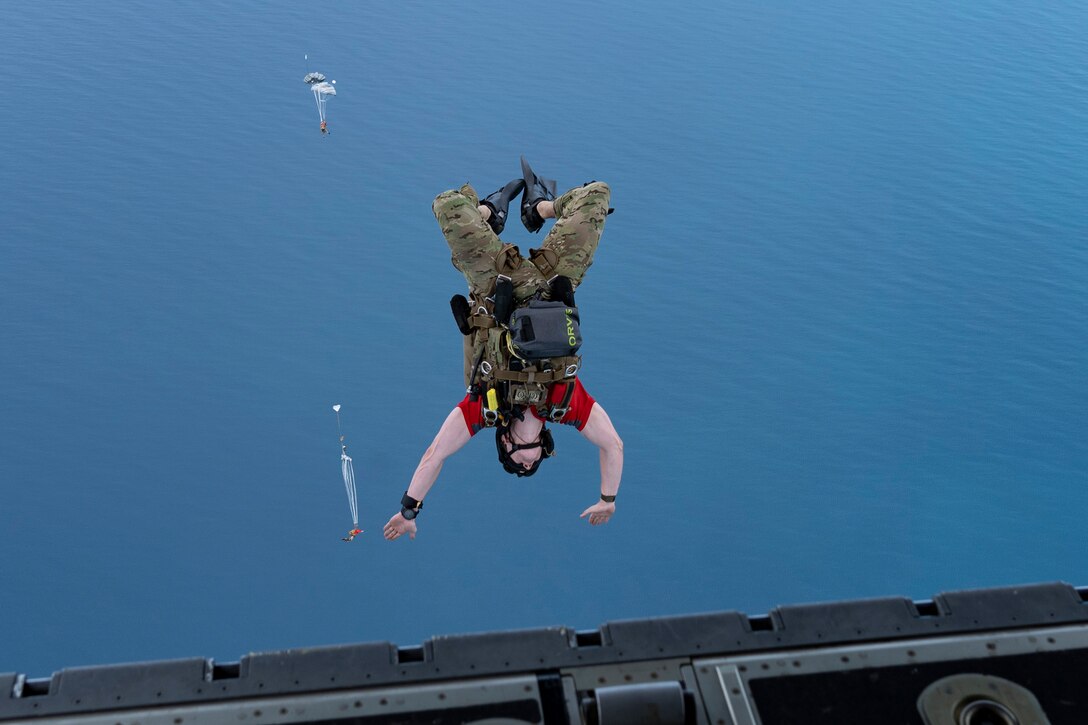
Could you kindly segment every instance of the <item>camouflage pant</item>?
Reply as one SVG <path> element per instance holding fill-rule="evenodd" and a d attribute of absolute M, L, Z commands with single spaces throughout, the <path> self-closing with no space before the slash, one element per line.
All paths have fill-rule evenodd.
<path fill-rule="evenodd" d="M 555 200 L 556 219 L 553 227 L 545 237 L 541 248 L 530 250 L 529 261 L 522 257 L 517 246 L 502 242 L 478 213 L 479 199 L 474 189 L 467 183 L 459 189 L 443 192 L 434 199 L 433 211 L 451 250 L 453 265 L 464 274 L 471 293 L 479 298 L 489 294 L 496 277 L 500 273 L 512 278 L 517 301 L 522 302 L 548 287 L 549 280 L 557 275 L 567 276 L 577 288 L 592 263 L 604 225 L 610 197 L 609 186 L 602 182 L 593 182 L 584 186 L 571 189 Z M 519 215 L 515 199 L 511 209 L 511 221 Z"/>

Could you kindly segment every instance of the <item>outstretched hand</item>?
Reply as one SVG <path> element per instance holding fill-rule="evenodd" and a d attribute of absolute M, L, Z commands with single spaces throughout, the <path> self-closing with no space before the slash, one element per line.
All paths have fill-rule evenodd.
<path fill-rule="evenodd" d="M 616 503 L 609 503 L 600 500 L 588 508 L 581 514 L 580 518 L 584 518 L 589 517 L 589 523 L 595 526 L 607 523 L 616 510 Z"/>
<path fill-rule="evenodd" d="M 416 537 L 417 526 L 414 520 L 407 520 L 398 512 L 387 522 L 383 528 L 384 537 L 388 540 L 392 541 L 404 534 L 408 532 L 410 540 Z"/>

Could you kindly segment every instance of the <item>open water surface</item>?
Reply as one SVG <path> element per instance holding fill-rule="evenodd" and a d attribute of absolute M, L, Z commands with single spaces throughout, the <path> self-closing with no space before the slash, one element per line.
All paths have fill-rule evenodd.
<path fill-rule="evenodd" d="M 1088 12 L 1082 2 L 835 0 L 814 4 L 736 0 L 640 5 L 612 0 L 539 6 L 405 2 L 44 2 L 0 2 L 0 520 L 0 669 L 44 677 L 60 667 L 196 656 L 232 661 L 251 651 L 388 639 L 405 647 L 439 634 L 558 625 L 590 630 L 609 620 L 731 609 L 758 614 L 780 604 L 892 595 L 924 599 L 942 590 L 1056 580 L 1088 584 L 1082 532 L 1088 501 Z M 446 302 L 463 287 L 429 209 L 434 194 L 470 180 L 485 194 L 518 175 L 519 153 L 565 188 L 596 178 L 611 183 L 614 205 L 595 264 L 578 294 L 586 339 L 584 380 L 625 439 L 626 465 L 616 518 L 596 530 L 577 517 L 599 491 L 596 451 L 570 429 L 557 432 L 558 457 L 532 479 L 512 480 L 497 467 L 491 440 L 476 440 L 448 464 L 427 502 L 416 541 L 385 542 L 379 535 L 439 423 L 462 394 L 460 341 Z M 350 523 L 340 477 L 333 403 L 341 403 L 366 532 L 350 546 L 338 540 Z M 302 75 L 316 69 L 339 81 L 324 139 Z M 526 249 L 540 242 L 513 220 L 502 237 Z"/>

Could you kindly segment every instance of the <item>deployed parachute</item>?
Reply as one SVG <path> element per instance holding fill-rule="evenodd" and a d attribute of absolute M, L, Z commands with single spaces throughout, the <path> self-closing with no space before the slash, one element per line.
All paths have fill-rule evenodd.
<path fill-rule="evenodd" d="M 342 540 L 352 541 L 356 535 L 363 532 L 358 527 L 358 512 L 356 488 L 352 462 L 352 458 L 346 454 L 346 444 L 344 444 L 344 436 L 340 428 L 340 404 L 336 404 L 332 407 L 336 414 L 338 427 L 339 439 L 341 447 L 341 465 L 342 475 L 347 495 L 353 523 L 353 527 L 348 533 L 348 537 Z"/>
<path fill-rule="evenodd" d="M 303 81 L 309 85 L 313 93 L 318 110 L 322 133 L 327 133 L 326 104 L 329 97 L 336 95 L 335 80 L 328 82 L 325 75 L 318 72 L 307 73 Z"/>

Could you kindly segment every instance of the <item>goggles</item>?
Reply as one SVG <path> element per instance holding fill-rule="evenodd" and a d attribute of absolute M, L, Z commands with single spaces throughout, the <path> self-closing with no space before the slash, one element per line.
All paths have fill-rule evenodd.
<path fill-rule="evenodd" d="M 517 444 L 511 441 L 509 452 L 504 444 L 503 439 L 508 431 L 508 427 L 498 427 L 496 431 L 496 444 L 500 462 L 506 472 L 522 477 L 531 476 L 537 471 L 543 459 L 554 455 L 554 443 L 551 432 L 545 426 L 541 432 L 539 440 L 526 444 Z M 513 460 L 512 455 L 517 451 L 538 448 L 542 448 L 542 454 L 528 470 L 522 465 Z"/>

